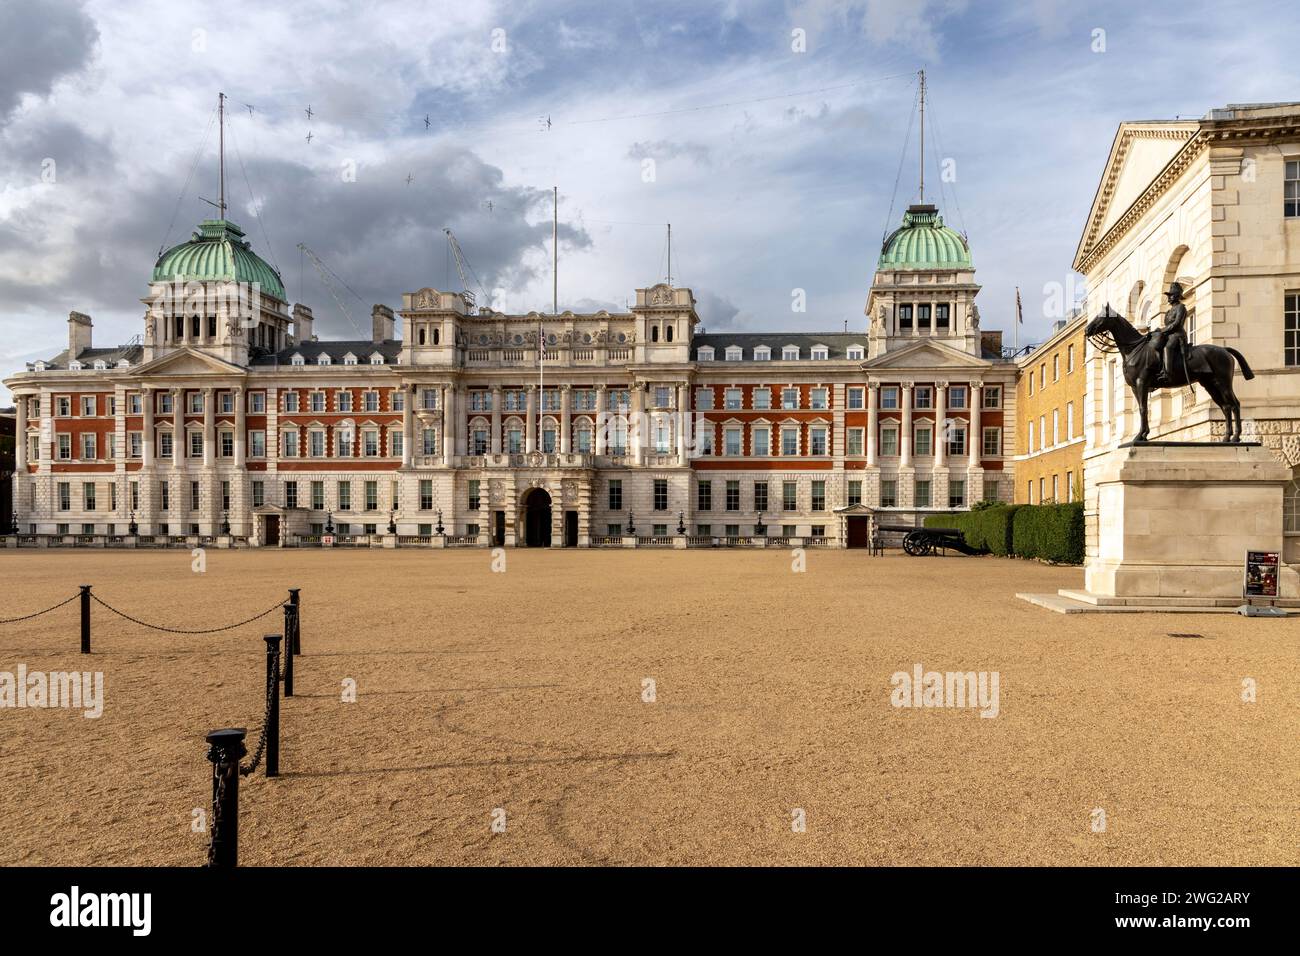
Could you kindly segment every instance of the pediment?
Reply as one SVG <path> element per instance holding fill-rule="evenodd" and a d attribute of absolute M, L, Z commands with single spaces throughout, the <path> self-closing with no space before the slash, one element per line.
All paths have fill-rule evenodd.
<path fill-rule="evenodd" d="M 141 377 L 162 374 L 171 376 L 184 375 L 219 375 L 225 377 L 234 374 L 242 377 L 245 373 L 245 369 L 217 357 L 192 349 L 186 348 L 162 356 L 133 370 L 133 377 Z"/>
<path fill-rule="evenodd" d="M 1075 257 L 1075 266 L 1119 220 L 1198 131 L 1199 123 L 1195 121 L 1128 122 L 1120 125 L 1102 173 Z"/>
<path fill-rule="evenodd" d="M 923 340 L 899 349 L 891 350 L 865 363 L 864 367 L 868 369 L 944 368 L 983 369 L 990 367 L 991 363 L 937 341 Z"/>

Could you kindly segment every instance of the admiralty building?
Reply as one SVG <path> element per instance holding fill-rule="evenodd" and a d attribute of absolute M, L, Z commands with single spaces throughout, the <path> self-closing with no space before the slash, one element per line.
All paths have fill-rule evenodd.
<path fill-rule="evenodd" d="M 319 340 L 310 307 L 288 302 L 280 276 L 254 252 L 240 228 L 226 219 L 203 221 L 191 239 L 162 253 L 147 284 L 142 334 L 125 347 L 96 347 L 89 315 L 70 314 L 67 350 L 6 379 L 16 405 L 15 523 L 21 535 L 72 535 L 85 543 L 193 539 L 254 546 L 314 543 L 329 534 L 339 544 L 490 544 L 557 547 L 799 543 L 863 546 L 875 524 L 908 524 L 985 499 L 1012 500 L 1014 363 L 1002 359 L 999 333 L 980 331 L 974 268 L 965 238 L 946 226 L 934 205 L 914 205 L 881 249 L 860 333 L 700 333 L 692 290 L 661 284 L 639 290 L 629 312 L 510 315 L 475 307 L 469 295 L 426 288 L 403 294 L 399 310 L 376 304 L 369 340 Z"/>

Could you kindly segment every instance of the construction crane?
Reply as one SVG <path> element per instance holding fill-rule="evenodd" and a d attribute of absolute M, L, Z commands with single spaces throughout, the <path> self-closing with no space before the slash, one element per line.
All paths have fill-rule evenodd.
<path fill-rule="evenodd" d="M 343 302 L 336 285 L 340 285 L 364 305 L 364 300 L 340 277 L 326 266 L 317 254 L 303 243 L 299 243 L 297 247 L 305 256 L 309 258 L 320 276 L 322 282 L 342 313 L 359 337 L 363 339 L 367 337 Z"/>
<path fill-rule="evenodd" d="M 476 296 L 470 288 L 470 276 L 472 276 L 482 295 L 486 304 L 488 296 L 467 261 L 455 236 L 449 228 L 444 228 L 450 251 L 455 262 L 462 288 L 460 294 L 468 309 L 474 310 L 476 302 Z"/>

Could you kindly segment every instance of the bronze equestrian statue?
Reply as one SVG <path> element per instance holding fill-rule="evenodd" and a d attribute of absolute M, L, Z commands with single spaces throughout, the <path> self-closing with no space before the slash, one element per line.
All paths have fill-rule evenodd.
<path fill-rule="evenodd" d="M 1108 304 L 1087 326 L 1084 333 L 1104 351 L 1118 350 L 1123 359 L 1124 376 L 1135 397 L 1140 413 L 1141 426 L 1132 441 L 1138 443 L 1148 442 L 1148 396 L 1153 390 L 1200 385 L 1224 413 L 1226 425 L 1223 443 L 1241 442 L 1241 409 L 1233 388 L 1234 362 L 1240 365 L 1244 379 L 1249 380 L 1255 376 L 1244 356 L 1236 349 L 1208 344 L 1189 346 L 1185 330 L 1187 311 L 1182 301 L 1183 287 L 1174 281 L 1165 294 L 1170 305 L 1162 327 L 1146 334 L 1140 333 Z M 1114 350 L 1104 342 L 1107 335 L 1114 344 Z"/>

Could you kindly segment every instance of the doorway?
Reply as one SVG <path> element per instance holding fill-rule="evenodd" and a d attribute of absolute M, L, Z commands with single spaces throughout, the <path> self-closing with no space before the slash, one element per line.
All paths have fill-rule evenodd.
<path fill-rule="evenodd" d="M 545 489 L 534 488 L 527 491 L 521 501 L 521 506 L 524 511 L 524 537 L 526 547 L 549 547 L 551 543 L 551 522 L 552 518 L 551 497 Z"/>
<path fill-rule="evenodd" d="M 578 545 L 578 512 L 571 510 L 564 512 L 564 546 L 567 548 L 576 548 Z"/>
<path fill-rule="evenodd" d="M 493 540 L 494 546 L 500 547 L 505 545 L 505 511 L 499 510 L 494 512 L 494 521 Z"/>
<path fill-rule="evenodd" d="M 869 517 L 846 517 L 846 543 L 848 548 L 866 548 L 870 546 Z"/>
<path fill-rule="evenodd" d="M 273 547 L 281 545 L 280 536 L 280 519 L 278 515 L 267 515 L 263 517 L 265 522 L 264 527 L 265 531 L 262 542 L 262 546 L 271 546 Z"/>

